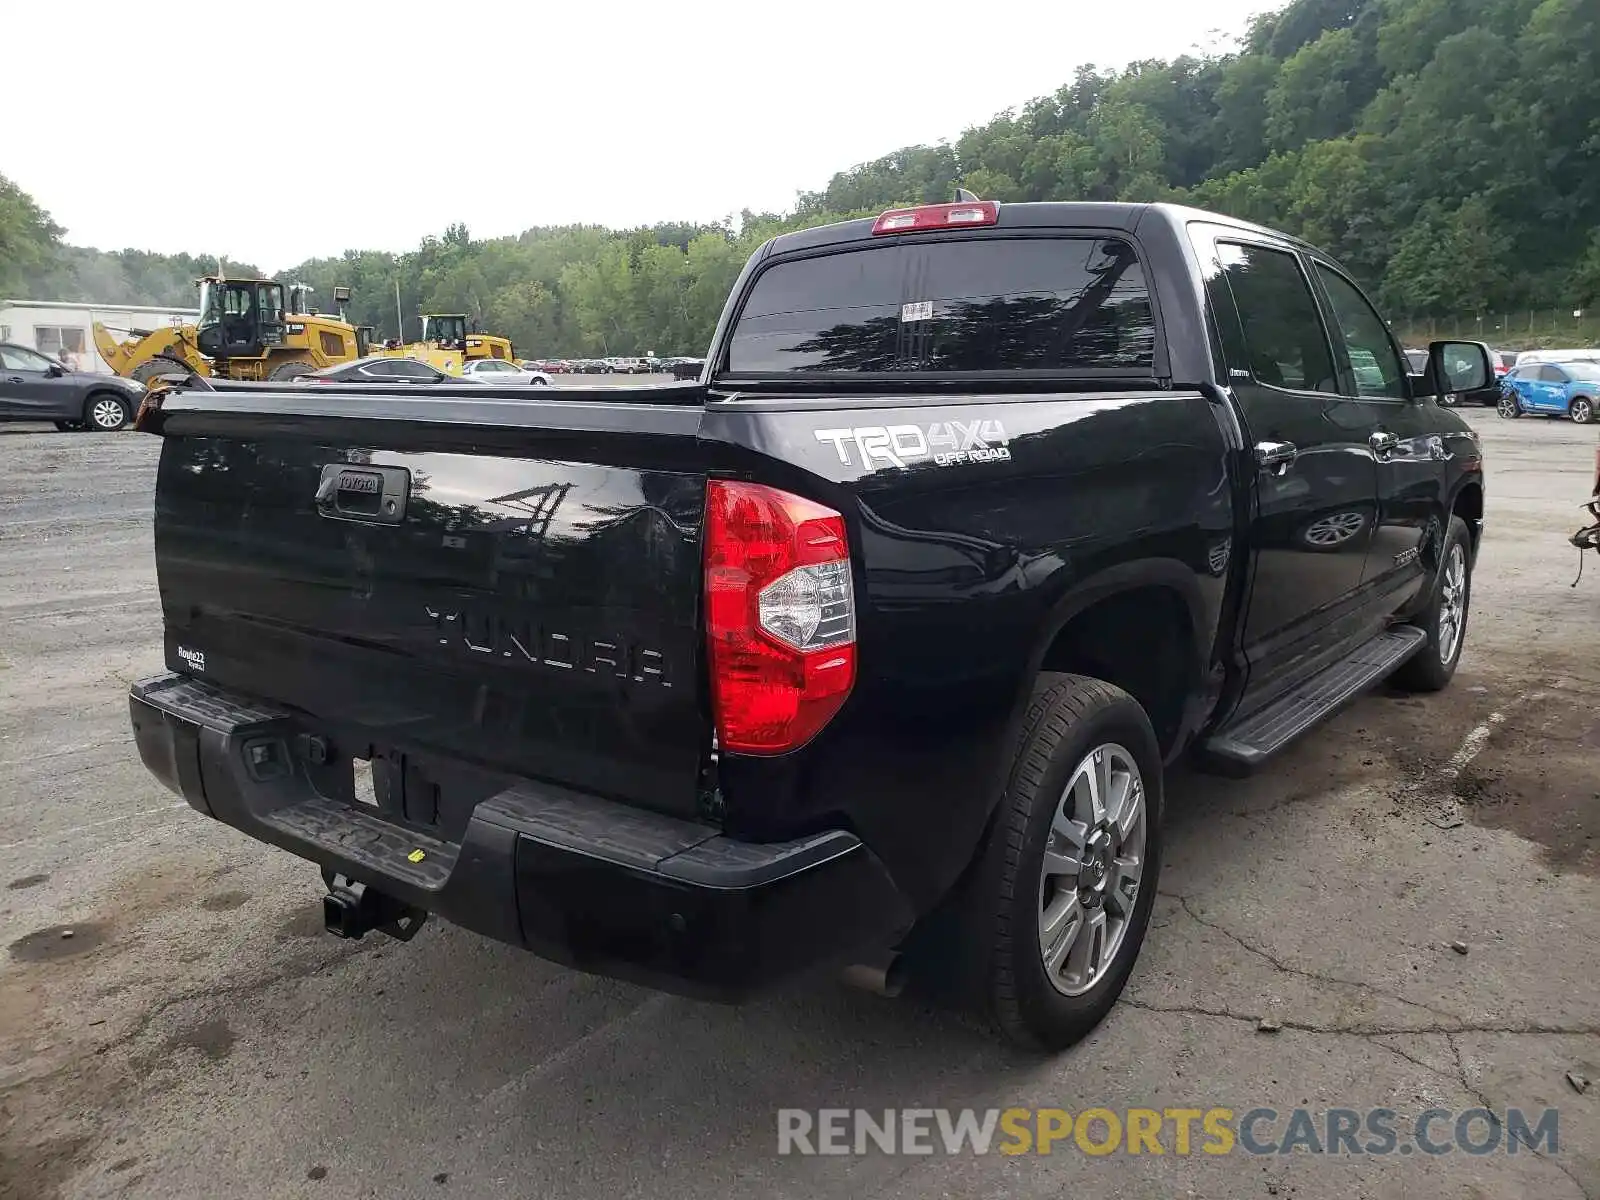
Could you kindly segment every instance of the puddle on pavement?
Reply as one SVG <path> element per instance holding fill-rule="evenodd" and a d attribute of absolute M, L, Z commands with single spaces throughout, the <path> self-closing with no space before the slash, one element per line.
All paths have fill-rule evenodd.
<path fill-rule="evenodd" d="M 324 915 L 320 906 L 308 906 L 297 912 L 279 926 L 281 936 L 293 938 L 321 938 L 327 935 L 327 931 Z"/>
<path fill-rule="evenodd" d="M 1600 876 L 1600 728 L 1587 717 L 1593 708 L 1587 689 L 1520 679 L 1501 679 L 1462 672 L 1452 687 L 1434 696 L 1418 698 L 1381 690 L 1329 725 L 1332 730 L 1342 721 L 1360 722 L 1351 733 L 1394 770 L 1387 794 L 1391 804 L 1437 808 L 1439 801 L 1451 797 L 1460 803 L 1460 817 L 1480 827 L 1512 832 L 1538 845 L 1551 868 Z M 1497 711 L 1504 717 L 1491 730 L 1481 749 L 1451 778 L 1450 758 L 1461 750 L 1463 738 Z"/>
<path fill-rule="evenodd" d="M 168 1050 L 194 1049 L 211 1061 L 220 1061 L 230 1054 L 236 1042 L 237 1038 L 225 1018 L 217 1017 L 205 1021 L 171 1036 L 165 1044 Z"/>
<path fill-rule="evenodd" d="M 94 923 L 53 926 L 38 930 L 12 942 L 9 947 L 11 958 L 23 962 L 53 962 L 77 957 L 90 952 L 105 944 L 108 935 L 105 927 Z"/>
<path fill-rule="evenodd" d="M 1600 876 L 1600 732 L 1588 718 L 1588 708 L 1574 695 L 1552 695 L 1507 712 L 1505 722 L 1492 733 L 1482 751 L 1463 768 L 1451 787 L 1467 819 L 1478 826 L 1511 831 L 1540 845 L 1552 867 Z"/>

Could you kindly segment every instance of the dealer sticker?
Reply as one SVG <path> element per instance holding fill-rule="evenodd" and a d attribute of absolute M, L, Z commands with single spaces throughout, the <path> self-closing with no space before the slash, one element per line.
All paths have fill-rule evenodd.
<path fill-rule="evenodd" d="M 933 315 L 933 306 L 931 301 L 905 303 L 902 307 L 901 319 L 903 323 L 931 320 Z"/>

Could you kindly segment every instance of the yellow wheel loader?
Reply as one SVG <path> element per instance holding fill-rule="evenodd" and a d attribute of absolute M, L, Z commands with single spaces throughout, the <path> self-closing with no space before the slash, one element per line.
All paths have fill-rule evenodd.
<path fill-rule="evenodd" d="M 189 373 L 233 379 L 260 381 L 293 379 L 321 368 L 363 356 L 367 352 L 366 337 L 340 317 L 309 312 L 309 287 L 268 280 L 210 276 L 197 281 L 200 291 L 200 317 L 195 325 L 171 326 L 151 331 L 132 329 L 129 341 L 120 341 L 100 322 L 92 327 L 98 352 L 116 374 L 148 383 L 159 375 Z M 335 300 L 341 303 L 349 298 L 348 289 L 335 288 Z"/>
<path fill-rule="evenodd" d="M 389 357 L 407 357 L 426 362 L 436 369 L 452 375 L 461 375 L 465 362 L 490 358 L 515 361 L 513 343 L 503 336 L 469 331 L 466 314 L 424 314 L 422 336 L 419 342 L 407 344 L 391 341 L 372 349 L 371 353 Z"/>

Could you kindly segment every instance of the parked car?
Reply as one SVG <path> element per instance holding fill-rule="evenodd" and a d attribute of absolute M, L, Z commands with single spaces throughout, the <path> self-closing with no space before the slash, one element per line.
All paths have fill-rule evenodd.
<path fill-rule="evenodd" d="M 1450 683 L 1463 646 L 1485 498 L 1479 437 L 1436 396 L 1490 385 L 1488 347 L 1438 341 L 1415 379 L 1377 311 L 1337 263 L 1299 240 L 1219 215 L 1157 204 L 931 204 L 776 237 L 754 253 L 725 305 L 705 382 L 563 390 L 561 406 L 479 406 L 455 389 L 425 387 L 359 428 L 320 397 L 261 384 L 164 392 L 146 424 L 162 443 L 154 536 L 168 672 L 131 688 L 133 736 L 146 766 L 200 812 L 320 866 L 330 931 L 410 937 L 430 913 L 579 968 L 723 999 L 827 963 L 872 966 L 884 981 L 922 972 L 983 1008 L 1020 1044 L 1055 1049 L 1082 1037 L 1116 1002 L 1149 927 L 1164 847 L 1164 766 L 1189 752 L 1227 772 L 1252 769 L 1379 680 L 1427 693 Z M 361 526 L 341 539 L 326 520 Z"/>
<path fill-rule="evenodd" d="M 84 429 L 109 432 L 122 429 L 131 422 L 147 389 L 141 382 L 112 375 L 69 371 L 59 360 L 19 344 L 0 341 L 0 420 L 52 422 L 61 431 Z"/>
<path fill-rule="evenodd" d="M 1537 362 L 1520 364 L 1505 376 L 1502 382 L 1498 411 L 1502 417 L 1513 418 L 1526 414 L 1567 417 L 1577 423 L 1586 424 L 1593 422 L 1600 411 L 1600 362 Z"/>
<path fill-rule="evenodd" d="M 1491 350 L 1491 363 L 1497 377 L 1502 377 L 1518 364 L 1519 351 Z"/>
<path fill-rule="evenodd" d="M 369 356 L 314 371 L 299 377 L 292 382 L 304 384 L 360 383 L 367 384 L 404 384 L 408 385 L 482 383 L 482 379 L 470 376 L 453 376 L 418 360 L 403 357 Z"/>
<path fill-rule="evenodd" d="M 1520 352 L 1514 364 L 1518 366 L 1549 362 L 1600 361 L 1600 349 L 1590 347 L 1584 348 L 1533 350 Z"/>
<path fill-rule="evenodd" d="M 550 382 L 549 375 L 541 371 L 530 370 L 506 360 L 489 358 L 469 361 L 463 365 L 463 377 L 493 384 L 547 386 Z"/>

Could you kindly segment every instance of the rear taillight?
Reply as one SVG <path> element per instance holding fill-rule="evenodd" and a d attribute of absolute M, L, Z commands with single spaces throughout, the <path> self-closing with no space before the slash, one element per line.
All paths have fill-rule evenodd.
<path fill-rule="evenodd" d="M 886 211 L 876 220 L 871 231 L 873 235 L 917 232 L 956 227 L 996 225 L 998 218 L 998 203 L 994 201 L 970 201 L 928 205 Z"/>
<path fill-rule="evenodd" d="M 710 683 L 719 746 L 729 751 L 771 755 L 793 750 L 810 740 L 840 710 L 855 680 L 856 656 L 853 596 L 845 524 L 840 513 L 792 494 L 756 484 L 713 479 L 708 488 L 704 557 Z"/>

